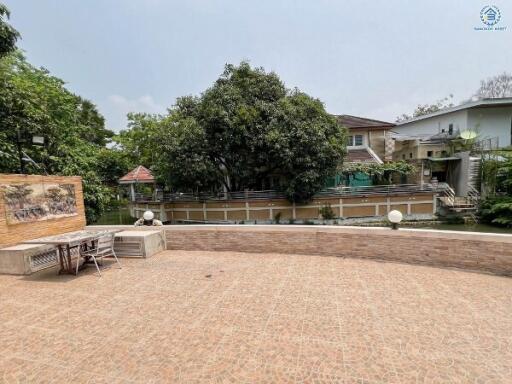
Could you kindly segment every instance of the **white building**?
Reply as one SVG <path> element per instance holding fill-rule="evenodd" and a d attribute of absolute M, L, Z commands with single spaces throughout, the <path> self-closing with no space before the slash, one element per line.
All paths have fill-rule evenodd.
<path fill-rule="evenodd" d="M 496 98 L 494 99 L 482 99 L 465 103 L 460 105 L 429 114 L 417 117 L 399 124 L 391 130 L 401 135 L 408 136 L 428 136 L 440 133 L 445 133 L 449 135 L 454 135 L 467 130 L 479 133 L 479 140 L 488 140 L 493 142 L 493 146 L 496 146 L 500 148 L 512 145 L 512 98 Z"/>

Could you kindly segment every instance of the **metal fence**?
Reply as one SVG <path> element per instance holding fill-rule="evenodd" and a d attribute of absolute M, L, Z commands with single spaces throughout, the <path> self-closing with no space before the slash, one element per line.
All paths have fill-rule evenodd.
<path fill-rule="evenodd" d="M 195 202 L 212 201 L 235 200 L 257 200 L 280 199 L 285 199 L 286 195 L 282 192 L 274 190 L 250 191 L 248 190 L 215 194 L 165 193 L 159 193 L 154 196 L 146 196 L 139 194 L 136 195 L 136 202 L 171 202 L 186 201 Z M 421 193 L 422 192 L 441 192 L 445 189 L 443 184 L 436 185 L 426 184 L 413 184 L 381 185 L 373 186 L 345 187 L 328 188 L 317 193 L 314 197 L 339 197 L 362 196 L 371 196 Z"/>

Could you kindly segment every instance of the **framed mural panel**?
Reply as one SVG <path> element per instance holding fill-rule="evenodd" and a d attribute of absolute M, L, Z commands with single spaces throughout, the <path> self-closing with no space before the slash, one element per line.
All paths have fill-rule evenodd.
<path fill-rule="evenodd" d="M 47 207 L 47 218 L 50 219 L 73 216 L 77 214 L 76 198 L 75 193 L 75 188 L 73 184 L 45 184 L 45 195 Z"/>
<path fill-rule="evenodd" d="M 0 190 L 5 203 L 6 220 L 8 225 L 46 220 L 51 219 L 55 219 L 77 215 L 75 188 L 73 184 L 47 184 L 40 183 L 36 184 L 8 184 L 1 185 Z"/>

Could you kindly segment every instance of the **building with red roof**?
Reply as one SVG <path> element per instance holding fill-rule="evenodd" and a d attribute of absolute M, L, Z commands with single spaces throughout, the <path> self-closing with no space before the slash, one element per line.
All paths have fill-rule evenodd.
<path fill-rule="evenodd" d="M 136 201 L 136 195 L 135 186 L 138 184 L 151 184 L 155 185 L 156 181 L 150 170 L 143 166 L 144 165 L 140 165 L 135 168 L 119 179 L 119 184 L 126 185 L 130 185 L 130 193 L 131 201 Z"/>

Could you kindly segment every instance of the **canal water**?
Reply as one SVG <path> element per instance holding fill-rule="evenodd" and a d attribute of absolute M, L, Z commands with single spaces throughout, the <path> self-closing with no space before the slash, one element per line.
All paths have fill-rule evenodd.
<path fill-rule="evenodd" d="M 94 225 L 133 225 L 135 221 L 130 215 L 128 208 L 123 207 L 115 210 L 105 212 L 98 220 Z"/>
<path fill-rule="evenodd" d="M 465 231 L 496 233 L 507 233 L 512 234 L 512 228 L 505 228 L 497 227 L 485 224 L 468 225 L 460 224 L 419 224 L 414 226 L 407 226 L 407 228 L 433 229 L 440 230 Z M 100 225 L 134 225 L 135 219 L 130 216 L 128 208 L 123 208 L 106 212 L 95 224 Z"/>

